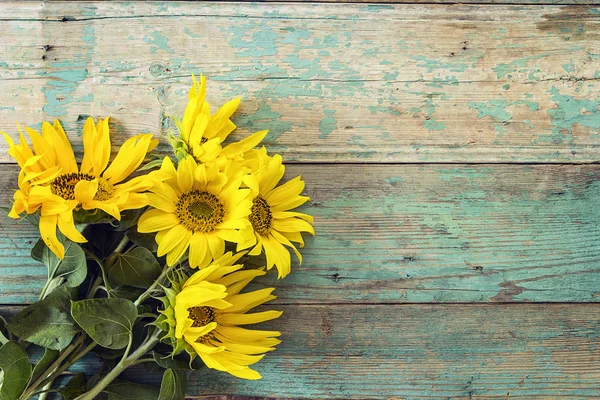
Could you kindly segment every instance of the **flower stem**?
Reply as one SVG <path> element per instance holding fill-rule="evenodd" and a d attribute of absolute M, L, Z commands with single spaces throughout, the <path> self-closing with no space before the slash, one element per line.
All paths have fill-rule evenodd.
<path fill-rule="evenodd" d="M 142 293 L 134 303 L 137 307 L 139 305 L 148 298 L 155 289 L 161 284 L 163 280 L 167 275 L 174 267 L 175 266 L 169 266 L 171 267 L 166 267 L 159 276 L 149 288 L 143 293 Z"/>
<path fill-rule="evenodd" d="M 110 290 L 110 285 L 107 278 L 106 273 L 106 267 L 103 263 L 101 259 L 94 254 L 94 253 L 87 249 L 83 248 L 84 252 L 97 263 L 100 269 L 101 273 L 101 278 L 108 290 Z M 96 291 L 98 287 L 94 288 L 94 294 L 93 292 L 91 296 L 92 298 L 95 293 L 95 289 Z M 96 286 L 100 285 L 101 282 L 96 285 Z M 91 289 L 90 292 L 92 292 Z"/>
<path fill-rule="evenodd" d="M 112 370 L 89 391 L 78 397 L 74 400 L 93 400 L 115 379 L 126 369 L 131 366 L 136 364 L 136 362 L 153 348 L 160 340 L 159 338 L 161 331 L 157 329 L 143 344 L 130 355 L 128 357 L 128 353 L 131 347 L 131 340 L 128 346 L 124 356 Z"/>
<path fill-rule="evenodd" d="M 89 345 L 84 348 L 81 352 L 73 354 L 62 366 L 55 371 L 42 382 L 42 384 L 47 382 L 51 385 L 53 381 L 57 378 L 80 359 L 97 346 L 97 344 L 92 341 Z"/>
<path fill-rule="evenodd" d="M 0 331 L 0 344 L 4 345 L 5 344 L 10 340 L 3 334 L 1 330 Z"/>
<path fill-rule="evenodd" d="M 35 392 L 40 384 L 45 381 L 46 377 L 54 372 L 70 354 L 77 349 L 82 345 L 85 338 L 81 335 L 64 349 L 62 353 L 37 379 L 33 384 L 29 385 L 28 389 L 21 395 L 20 399 L 28 399 L 33 392 Z"/>

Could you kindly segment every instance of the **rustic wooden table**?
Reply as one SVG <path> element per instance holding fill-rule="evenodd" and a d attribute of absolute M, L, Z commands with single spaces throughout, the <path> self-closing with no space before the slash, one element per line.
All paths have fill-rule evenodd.
<path fill-rule="evenodd" d="M 266 145 L 286 158 L 289 175 L 303 174 L 312 202 L 304 210 L 316 216 L 317 238 L 307 240 L 305 263 L 283 282 L 265 278 L 261 283 L 278 287 L 277 306 L 285 315 L 271 326 L 284 332 L 284 342 L 257 366 L 265 378 L 255 383 L 208 371 L 190 376 L 189 394 L 321 398 L 600 398 L 600 164 L 600 35 L 600 6 L 542 4 L 534 0 L 487 1 L 482 4 L 396 4 L 286 3 L 0 2 L 0 128 L 16 136 L 15 122 L 34 124 L 59 117 L 81 151 L 80 133 L 86 116 L 113 116 L 115 146 L 139 132 L 165 133 L 169 128 L 167 116 L 181 113 L 191 73 L 208 75 L 210 102 L 215 103 L 240 95 L 244 100 L 236 118 L 242 136 L 253 130 L 270 129 Z M 29 258 L 30 249 L 39 236 L 34 227 L 0 217 L 0 313 L 8 314 L 38 298 L 46 269 Z M 0 204 L 9 206 L 17 174 L 3 141 L 0 147 Z M 147 379 L 142 369 L 133 378 Z"/>

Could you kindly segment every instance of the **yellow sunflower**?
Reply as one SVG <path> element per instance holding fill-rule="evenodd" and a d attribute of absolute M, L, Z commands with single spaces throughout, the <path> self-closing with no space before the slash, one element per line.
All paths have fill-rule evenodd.
<path fill-rule="evenodd" d="M 72 148 L 61 124 L 57 121 L 52 125 L 44 121 L 41 134 L 30 128 L 25 128 L 32 142 L 33 149 L 28 145 L 20 128 L 20 141 L 17 146 L 6 133 L 3 133 L 9 145 L 9 153 L 17 162 L 21 168 L 18 180 L 19 189 L 14 195 L 14 202 L 9 216 L 17 219 L 22 212 L 32 214 L 39 210 L 41 215 L 39 226 L 41 236 L 45 243 L 60 259 L 64 259 L 64 248 L 57 236 L 56 227 L 67 237 L 74 242 L 86 242 L 85 238 L 75 229 L 73 210 L 80 208 L 87 210 L 101 209 L 119 221 L 121 211 L 143 207 L 148 203 L 145 195 L 141 193 L 153 183 L 145 177 L 138 177 L 123 183 L 126 178 L 139 167 L 148 152 L 157 146 L 158 141 L 153 139 L 151 134 L 143 134 L 128 139 L 121 148 L 112 163 L 108 167 L 111 149 L 108 119 L 100 120 L 96 126 L 92 118 L 87 119 L 83 132 L 84 157 L 79 168 Z"/>
<path fill-rule="evenodd" d="M 161 169 L 150 174 L 156 180 L 147 197 L 152 208 L 144 213 L 138 223 L 138 231 L 144 233 L 158 232 L 155 239 L 158 244 L 158 256 L 167 255 L 167 265 L 173 265 L 184 255 L 189 247 L 189 263 L 191 267 L 205 267 L 214 259 L 224 254 L 225 241 L 236 243 L 244 241 L 240 231 L 249 225 L 248 217 L 252 203 L 249 189 L 240 189 L 244 174 L 240 169 L 230 168 L 220 171 L 217 163 L 197 164 L 193 158 L 189 156 L 179 162 L 177 169 L 168 157 L 164 159 Z"/>
<path fill-rule="evenodd" d="M 240 294 L 241 290 L 256 277 L 264 275 L 264 271 L 255 269 L 239 271 L 244 265 L 232 265 L 241 257 L 242 253 L 234 255 L 230 252 L 215 261 L 208 267 L 195 273 L 186 280 L 182 278 L 183 282 L 173 281 L 172 287 L 165 289 L 166 298 L 161 299 L 166 307 L 156 324 L 167 332 L 165 338 L 174 346 L 173 355 L 185 350 L 192 356 L 199 355 L 208 368 L 227 372 L 237 377 L 245 379 L 260 379 L 262 375 L 249 367 L 263 358 L 266 352 L 275 350 L 274 346 L 280 343 L 280 332 L 272 331 L 246 329 L 239 326 L 258 323 L 278 318 L 283 312 L 271 310 L 253 313 L 248 313 L 251 309 L 275 298 L 272 287 Z"/>
<path fill-rule="evenodd" d="M 299 243 L 300 248 L 304 246 L 302 231 L 315 235 L 313 225 L 314 221 L 312 216 L 306 214 L 290 211 L 310 200 L 308 196 L 300 196 L 304 188 L 304 183 L 299 176 L 278 187 L 275 187 L 283 177 L 285 169 L 280 155 L 268 156 L 265 147 L 247 153 L 247 164 L 251 166 L 253 172 L 243 179 L 252 192 L 253 203 L 249 219 L 252 225 L 243 232 L 246 241 L 238 245 L 238 250 L 254 246 L 250 251 L 249 255 L 259 255 L 264 249 L 268 270 L 275 265 L 278 271 L 278 277 L 282 278 L 291 272 L 291 261 L 290 252 L 285 246 L 292 248 L 301 263 L 302 258 L 300 253 L 292 242 Z"/>
<path fill-rule="evenodd" d="M 220 108 L 211 117 L 209 104 L 206 100 L 206 78 L 202 75 L 199 82 L 192 76 L 193 84 L 188 93 L 188 103 L 182 120 L 174 119 L 180 134 L 179 138 L 171 138 L 177 159 L 181 159 L 190 154 L 197 162 L 202 163 L 214 160 L 218 157 L 232 158 L 249 150 L 261 142 L 266 135 L 268 131 L 259 131 L 240 141 L 230 144 L 223 149 L 222 144 L 228 136 L 236 127 L 230 118 L 239 106 L 240 97 L 228 102 Z"/>

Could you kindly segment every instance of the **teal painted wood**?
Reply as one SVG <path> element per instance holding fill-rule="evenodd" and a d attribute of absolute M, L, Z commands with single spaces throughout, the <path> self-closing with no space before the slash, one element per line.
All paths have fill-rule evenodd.
<path fill-rule="evenodd" d="M 600 56 L 600 7 L 438 5 L 302 4 L 94 2 L 69 2 L 27 3 L 1 2 L 0 13 L 7 16 L 0 23 L 0 77 L 4 86 L 0 94 L 0 127 L 16 136 L 14 122 L 37 125 L 44 119 L 61 118 L 71 136 L 78 141 L 85 116 L 113 116 L 116 145 L 136 132 L 165 132 L 170 128 L 167 116 L 182 114 L 190 73 L 209 75 L 209 98 L 215 105 L 237 95 L 245 99 L 235 120 L 243 131 L 269 129 L 268 146 L 293 161 L 444 162 L 589 162 L 599 160 L 600 92 L 598 60 Z M 0 143 L 0 162 L 8 162 L 4 142 Z"/>
<path fill-rule="evenodd" d="M 273 275 L 261 280 L 261 284 L 278 286 L 279 301 L 286 303 L 329 302 L 521 302 L 525 301 L 554 302 L 598 302 L 600 298 L 600 165 L 517 166 L 501 165 L 464 166 L 458 165 L 385 165 L 292 165 L 287 168 L 288 178 L 300 174 L 307 181 L 306 192 L 313 200 L 304 210 L 315 216 L 316 238 L 307 239 L 303 266 L 294 265 L 293 274 L 279 282 Z M 29 250 L 38 236 L 35 226 L 3 217 L 0 226 L 0 289 L 4 303 L 27 303 L 36 298 L 45 278 L 45 270 L 29 258 Z M 17 168 L 6 166 L 0 172 L 0 181 L 5 188 L 15 187 Z M 6 190 L 0 196 L 0 203 L 8 206 L 10 191 Z"/>
<path fill-rule="evenodd" d="M 255 366 L 263 376 L 262 381 L 244 381 L 216 371 L 203 370 L 189 375 L 188 396 L 233 395 L 288 398 L 371 399 L 595 399 L 600 398 L 600 308 L 595 305 L 554 305 L 548 304 L 526 305 L 371 305 L 331 304 L 327 305 L 290 305 L 273 307 L 284 311 L 283 317 L 265 326 L 281 330 L 283 342 Z M 128 379 L 155 384 L 160 383 L 160 375 L 137 367 L 126 374 Z M 98 363 L 92 356 L 77 367 L 89 373 L 97 371 Z"/>

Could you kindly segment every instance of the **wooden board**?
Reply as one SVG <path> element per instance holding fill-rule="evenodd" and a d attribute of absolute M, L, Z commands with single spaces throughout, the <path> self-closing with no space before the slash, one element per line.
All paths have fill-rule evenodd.
<path fill-rule="evenodd" d="M 2 40 L 0 44 L 0 128 L 16 135 L 14 121 L 36 125 L 45 119 L 60 118 L 79 147 L 82 124 L 87 115 L 113 117 L 116 146 L 128 136 L 141 132 L 168 132 L 168 116 L 181 114 L 190 73 L 205 73 L 210 77 L 209 96 L 214 105 L 234 96 L 243 96 L 244 102 L 236 118 L 243 136 L 247 130 L 270 129 L 267 143 L 271 150 L 282 152 L 289 161 L 306 162 L 358 161 L 363 162 L 588 162 L 599 160 L 600 98 L 600 8 L 584 6 L 381 5 L 296 3 L 271 5 L 224 3 L 68 2 L 0 2 Z M 9 162 L 4 142 L 0 142 L 0 162 Z"/>
<path fill-rule="evenodd" d="M 378 4 L 352 0 L 347 4 L 308 2 L 0 2 L 0 128 L 16 137 L 15 121 L 39 127 L 41 120 L 61 119 L 81 156 L 81 129 L 86 116 L 112 116 L 113 150 L 129 136 L 145 131 L 164 135 L 173 128 L 167 116 L 181 114 L 191 73 L 209 76 L 209 98 L 215 106 L 236 95 L 244 99 L 236 118 L 239 138 L 254 130 L 270 129 L 266 142 L 270 151 L 282 153 L 288 164 L 288 178 L 302 173 L 313 201 L 303 210 L 315 215 L 318 237 L 307 241 L 304 264 L 282 282 L 268 276 L 256 285 L 278 287 L 273 307 L 284 311 L 283 318 L 262 326 L 282 330 L 284 343 L 257 366 L 266 379 L 256 382 L 241 381 L 212 370 L 191 375 L 188 393 L 195 399 L 268 398 L 391 399 L 600 399 L 600 242 L 600 164 L 600 47 L 600 8 L 579 0 L 531 0 L 469 1 L 470 6 L 449 0 L 416 1 L 412 4 L 383 0 Z M 29 251 L 40 235 L 28 222 L 10 220 L 1 213 L 0 230 L 0 315 L 7 316 L 38 298 L 46 269 L 29 258 Z M 8 206 L 18 171 L 0 141 L 0 206 Z M 126 375 L 134 381 L 158 384 L 161 378 L 138 367 Z M 99 368 L 98 359 L 89 355 L 74 369 L 91 373 Z"/>
<path fill-rule="evenodd" d="M 318 237 L 307 239 L 303 266 L 294 266 L 294 273 L 282 281 L 275 280 L 274 275 L 260 282 L 278 287 L 279 301 L 286 303 L 327 302 L 488 302 L 553 301 L 600 302 L 600 165 L 556 165 L 534 166 L 489 165 L 473 166 L 449 165 L 390 165 L 372 166 L 350 165 L 294 165 L 287 168 L 288 178 L 301 174 L 307 182 L 306 192 L 313 200 L 304 210 L 315 216 Z M 45 279 L 45 269 L 29 258 L 29 250 L 40 235 L 30 223 L 2 218 L 0 228 L 4 240 L 0 240 L 0 289 L 4 303 L 26 303 L 35 300 Z M 0 169 L 1 187 L 14 187 L 17 171 L 12 165 Z M 10 190 L 0 193 L 0 204 L 9 205 Z"/>
<path fill-rule="evenodd" d="M 260 326 L 283 331 L 282 343 L 255 366 L 263 376 L 262 381 L 244 381 L 213 370 L 202 370 L 189 374 L 188 399 L 247 400 L 246 396 L 255 396 L 262 400 L 269 398 L 390 399 L 558 399 L 597 399 L 600 395 L 600 307 L 589 304 L 449 305 L 350 304 L 333 303 L 317 305 L 279 305 L 271 307 L 285 312 L 279 319 Z M 137 382 L 159 385 L 161 376 L 140 366 L 127 370 L 125 378 Z M 101 366 L 97 358 L 90 354 L 75 367 L 75 371 L 97 372 Z M 5 316 L 14 313 L 19 307 L 1 306 L 0 314 Z M 42 354 L 33 346 L 30 350 L 33 360 Z"/>
<path fill-rule="evenodd" d="M 600 4 L 597 0 L 468 0 L 464 1 L 452 0 L 379 0 L 375 1 L 371 0 L 302 0 L 306 2 L 325 3 L 360 3 L 369 5 L 373 8 L 380 7 L 381 4 L 385 5 L 390 4 L 478 4 L 488 5 L 493 4 L 511 4 L 522 5 L 526 4 L 539 5 L 596 5 Z M 256 2 L 293 3 L 297 3 L 299 0 L 237 0 L 241 2 Z M 233 0 L 225 0 L 228 1 L 235 1 Z"/>
<path fill-rule="evenodd" d="M 284 398 L 391 399 L 558 399 L 597 399 L 600 395 L 600 309 L 593 305 L 498 305 L 494 306 L 470 305 L 373 305 L 332 304 L 278 306 L 285 314 L 269 326 L 284 332 L 283 341 L 276 351 L 267 355 L 256 367 L 264 377 L 262 381 L 243 381 L 212 370 L 199 371 L 189 375 L 188 393 L 201 396 L 219 394 Z M 160 376 L 139 368 L 126 373 L 129 379 L 159 385 Z M 78 368 L 98 369 L 97 360 L 90 358 Z"/>
<path fill-rule="evenodd" d="M 597 306 L 573 305 L 466 306 L 430 305 L 409 306 L 395 305 L 361 305 L 334 304 L 328 305 L 281 307 L 285 315 L 272 326 L 288 332 L 281 346 L 262 360 L 259 368 L 265 379 L 258 382 L 233 380 L 222 374 L 210 373 L 190 375 L 191 385 L 189 393 L 250 395 L 254 396 L 357 399 L 490 398 L 504 399 L 521 398 L 599 398 L 600 391 L 600 310 Z"/>

